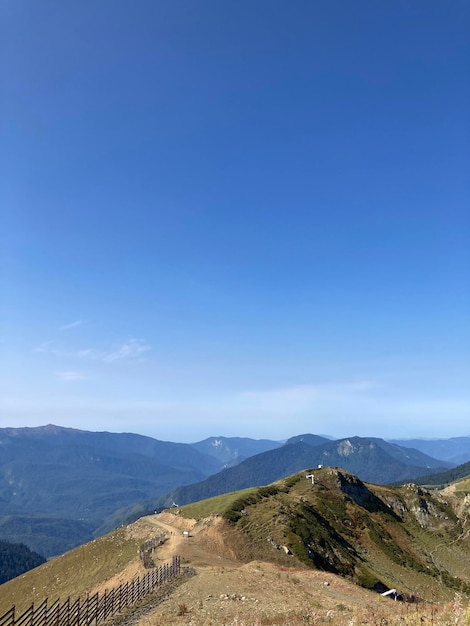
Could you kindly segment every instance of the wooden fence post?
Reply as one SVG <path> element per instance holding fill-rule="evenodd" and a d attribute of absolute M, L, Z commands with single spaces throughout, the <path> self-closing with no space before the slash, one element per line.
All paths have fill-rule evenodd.
<path fill-rule="evenodd" d="M 70 597 L 68 597 L 66 601 L 61 605 L 63 606 L 59 606 L 58 617 L 58 623 L 63 621 L 62 620 L 62 616 L 65 612 L 66 622 L 66 626 L 70 626 Z"/>
<path fill-rule="evenodd" d="M 48 607 L 45 626 L 58 626 L 59 622 L 59 614 L 60 600 L 58 597 L 52 604 L 52 605 Z"/>
<path fill-rule="evenodd" d="M 132 605 L 153 591 L 155 587 L 171 580 L 180 573 L 180 556 L 173 556 L 172 561 L 161 566 L 148 571 L 142 578 L 138 576 L 131 581 L 109 591 L 105 589 L 102 598 L 98 592 L 91 598 L 88 593 L 85 599 L 79 597 L 72 605 L 69 596 L 65 602 L 61 604 L 59 598 L 49 607 L 47 598 L 35 610 L 34 603 L 17 618 L 15 605 L 0 617 L 0 626 L 92 626 L 97 626 L 108 617 Z M 151 542 L 157 546 L 157 538 Z"/>
<path fill-rule="evenodd" d="M 15 622 L 15 615 L 16 607 L 15 605 L 9 609 L 5 614 L 0 617 L 0 626 L 14 626 Z"/>

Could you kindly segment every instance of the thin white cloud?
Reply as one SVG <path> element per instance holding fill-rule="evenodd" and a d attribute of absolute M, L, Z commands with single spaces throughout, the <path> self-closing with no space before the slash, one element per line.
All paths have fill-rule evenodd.
<path fill-rule="evenodd" d="M 151 346 L 142 340 L 135 339 L 131 339 L 123 344 L 115 350 L 108 353 L 103 356 L 102 360 L 106 362 L 114 362 L 120 360 L 135 359 L 147 352 L 151 350 Z"/>
<path fill-rule="evenodd" d="M 100 361 L 106 363 L 113 363 L 118 361 L 135 360 L 152 349 L 151 345 L 140 339 L 131 338 L 115 348 L 107 350 L 99 350 L 92 348 L 87 348 L 75 350 L 70 350 L 55 346 L 52 342 L 43 342 L 32 351 L 39 353 L 52 354 L 58 357 L 76 358 L 82 360 Z"/>
<path fill-rule="evenodd" d="M 76 371 L 63 371 L 59 372 L 56 372 L 56 374 L 61 380 L 68 381 L 76 381 L 85 379 L 86 377 L 83 373 Z"/>
<path fill-rule="evenodd" d="M 82 325 L 85 323 L 83 320 L 78 320 L 71 322 L 72 323 L 65 324 L 59 327 L 59 330 L 63 331 L 72 329 Z"/>

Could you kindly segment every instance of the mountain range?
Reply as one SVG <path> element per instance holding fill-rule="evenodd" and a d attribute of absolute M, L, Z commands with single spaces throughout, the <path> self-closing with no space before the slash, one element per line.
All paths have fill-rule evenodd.
<path fill-rule="evenodd" d="M 49 558 L 102 534 L 139 515 L 175 503 L 181 504 L 250 486 L 263 485 L 305 468 L 323 465 L 342 467 L 358 475 L 360 479 L 380 483 L 390 483 L 444 471 L 453 466 L 450 462 L 433 458 L 415 449 L 378 439 L 355 437 L 339 440 L 308 434 L 296 436 L 285 442 L 239 438 L 214 437 L 192 444 L 166 442 L 130 433 L 98 433 L 50 425 L 36 428 L 0 428 L 0 540 L 23 544 Z"/>
<path fill-rule="evenodd" d="M 457 465 L 470 461 L 470 437 L 455 437 L 447 439 L 395 439 L 390 441 L 400 446 L 414 448 L 434 458 L 447 461 Z"/>
<path fill-rule="evenodd" d="M 37 428 L 0 429 L 0 540 L 24 544 L 45 556 L 55 555 L 92 538 L 105 519 L 120 508 L 129 506 L 137 501 L 160 495 L 179 485 L 192 483 L 218 471 L 222 465 L 216 458 L 201 453 L 188 444 L 165 442 L 134 434 L 97 433 L 48 425 Z"/>
<path fill-rule="evenodd" d="M 139 557 L 139 547 L 164 533 L 165 539 L 151 552 L 155 563 L 162 563 L 176 554 L 193 573 L 163 592 L 164 602 L 152 602 L 152 617 L 141 610 L 131 615 L 133 624 L 155 623 L 176 624 L 241 623 L 334 623 L 341 626 L 353 623 L 382 624 L 464 624 L 467 613 L 459 609 L 470 594 L 469 546 L 468 541 L 470 474 L 441 490 L 428 490 L 411 483 L 395 486 L 366 483 L 346 470 L 336 467 L 310 467 L 267 485 L 232 492 L 142 518 L 66 553 L 0 586 L 0 616 L 14 604 L 20 612 L 33 604 L 39 606 L 45 598 L 92 597 L 96 592 L 129 582 L 146 571 Z M 389 592 L 402 603 L 377 595 Z"/>
<path fill-rule="evenodd" d="M 365 438 L 355 437 L 331 441 L 309 435 L 303 435 L 289 439 L 284 446 L 251 457 L 233 467 L 227 468 L 195 484 L 178 487 L 164 496 L 150 502 L 145 509 L 140 509 L 138 514 L 170 506 L 186 504 L 228 492 L 269 483 L 307 467 L 331 466 L 340 467 L 354 473 L 363 480 L 376 483 L 392 483 L 416 478 L 450 467 L 446 462 L 436 460 L 414 449 L 404 448 L 377 438 Z M 307 441 L 311 441 L 315 445 L 308 445 Z"/>

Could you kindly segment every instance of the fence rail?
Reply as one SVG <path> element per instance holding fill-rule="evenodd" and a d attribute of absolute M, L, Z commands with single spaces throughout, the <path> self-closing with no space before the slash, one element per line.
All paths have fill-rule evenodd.
<path fill-rule="evenodd" d="M 155 567 L 154 563 L 151 556 L 152 552 L 157 546 L 161 545 L 165 542 L 167 534 L 163 533 L 147 541 L 140 546 L 139 553 L 140 558 L 145 567 L 149 569 Z"/>
<path fill-rule="evenodd" d="M 150 570 L 144 576 L 134 578 L 131 582 L 126 583 L 101 594 L 88 595 L 84 598 L 78 598 L 72 602 L 69 596 L 62 604 L 58 598 L 50 604 L 47 597 L 38 607 L 33 604 L 17 617 L 15 605 L 0 617 L 0 626 L 96 626 L 104 621 L 109 617 L 131 606 L 149 594 L 157 587 L 175 578 L 181 571 L 180 556 L 174 556 L 172 562 Z"/>

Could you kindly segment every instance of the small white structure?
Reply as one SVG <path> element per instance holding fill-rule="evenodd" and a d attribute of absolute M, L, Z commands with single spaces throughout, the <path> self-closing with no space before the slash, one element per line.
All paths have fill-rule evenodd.
<path fill-rule="evenodd" d="M 183 537 L 188 538 L 189 538 L 189 531 L 185 531 L 187 530 L 183 531 Z"/>
<path fill-rule="evenodd" d="M 381 594 L 381 596 L 385 597 L 389 596 L 393 596 L 396 601 L 397 599 L 398 593 L 396 589 L 391 589 Z"/>
<path fill-rule="evenodd" d="M 307 480 L 308 479 L 311 479 L 312 483 L 313 486 L 314 484 L 314 474 L 310 474 L 306 475 Z"/>

